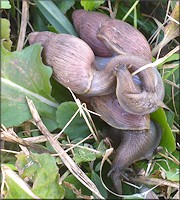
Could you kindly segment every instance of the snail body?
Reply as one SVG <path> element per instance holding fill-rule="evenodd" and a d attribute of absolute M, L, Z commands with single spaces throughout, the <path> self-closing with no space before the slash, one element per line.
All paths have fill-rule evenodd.
<path fill-rule="evenodd" d="M 116 189 L 120 195 L 122 193 L 121 182 L 120 178 L 130 165 L 135 162 L 144 159 L 151 159 L 153 154 L 156 150 L 160 142 L 162 133 L 160 126 L 156 123 L 151 121 L 149 130 L 137 131 L 133 131 L 123 130 L 113 129 L 109 130 L 109 135 L 110 139 L 113 132 L 117 135 L 119 135 L 120 140 L 120 144 L 116 151 L 115 157 L 111 166 L 111 169 L 108 175 L 112 178 L 114 185 Z M 116 135 L 116 139 L 117 141 L 117 137 Z"/>
<path fill-rule="evenodd" d="M 148 114 L 155 111 L 159 107 L 164 105 L 162 101 L 164 97 L 165 92 L 164 91 L 164 87 L 161 79 L 158 75 L 159 74 L 156 68 L 152 69 L 157 73 L 157 83 L 155 83 L 156 87 L 155 88 L 155 92 L 149 91 L 151 92 L 148 92 L 134 82 L 132 77 L 129 71 L 128 70 L 126 65 L 121 65 L 117 70 L 116 68 L 117 83 L 116 92 L 117 98 L 119 102 L 123 109 L 132 114 L 139 114 L 143 115 Z"/>

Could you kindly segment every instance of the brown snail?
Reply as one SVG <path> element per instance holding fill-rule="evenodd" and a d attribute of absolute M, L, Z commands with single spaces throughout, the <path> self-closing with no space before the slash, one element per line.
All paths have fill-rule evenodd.
<path fill-rule="evenodd" d="M 129 96 L 134 101 L 128 101 L 127 110 L 123 108 L 124 103 L 121 99 L 121 92 L 128 96 L 129 95 L 141 95 L 144 91 L 149 94 L 147 87 L 150 85 L 156 90 L 152 93 L 157 93 L 157 89 L 162 87 L 162 80 L 156 75 L 156 71 L 152 71 L 152 74 L 147 73 L 147 71 L 143 71 L 142 73 L 138 74 L 140 83 L 136 85 L 133 81 L 130 72 L 137 69 L 150 61 L 147 59 L 142 59 L 137 56 L 124 54 L 115 56 L 106 61 L 104 65 L 104 69 L 98 70 L 98 63 L 99 63 L 90 47 L 82 40 L 74 36 L 65 34 L 56 34 L 48 32 L 42 32 L 40 33 L 36 32 L 30 34 L 29 39 L 30 44 L 39 43 L 43 46 L 43 51 L 42 53 L 45 63 L 52 67 L 54 78 L 66 87 L 70 87 L 75 93 L 91 97 L 91 105 L 94 107 L 95 111 L 102 112 L 102 119 L 104 120 L 112 126 L 119 129 L 125 133 L 125 141 L 132 140 L 132 142 L 137 141 L 134 136 L 137 134 L 140 141 L 140 147 L 136 147 L 134 153 L 135 160 L 145 158 L 142 156 L 137 156 L 139 151 L 143 150 L 142 146 L 146 146 L 147 142 L 144 138 L 149 139 L 150 143 L 143 155 L 149 155 L 149 150 L 155 147 L 158 141 L 154 141 L 157 136 L 151 129 L 149 115 L 145 115 L 138 111 L 138 116 L 130 113 L 126 111 L 131 108 L 137 96 Z M 119 164 L 119 152 L 125 151 L 119 147 L 117 151 L 117 155 L 111 171 L 113 180 L 117 179 L 123 170 L 117 171 L 117 164 Z M 123 91 L 119 90 L 121 80 L 120 75 L 124 81 L 127 77 L 127 85 L 122 87 Z M 110 96 L 112 99 L 114 94 L 114 99 L 110 107 L 104 106 L 109 102 Z M 127 160 L 128 165 L 133 162 L 133 152 Z M 154 107 L 155 102 L 153 102 L 151 106 L 154 110 L 149 110 L 145 113 L 153 112 L 158 107 Z M 129 71 L 125 68 L 123 69 L 124 63 L 125 65 L 131 65 Z M 159 99 L 161 99 L 164 93 L 157 94 Z M 116 93 L 120 99 L 118 102 L 115 93 L 115 88 L 117 88 Z M 102 110 L 106 108 L 107 109 L 103 113 L 108 115 L 104 117 Z M 122 69 L 124 70 L 122 74 L 118 73 Z M 141 98 L 138 103 L 142 105 Z M 152 96 L 147 95 L 146 99 Z M 113 118 L 108 118 L 109 114 Z M 116 108 L 119 112 L 115 113 Z M 101 104 L 97 104 L 99 100 Z M 160 83 L 160 85 L 156 85 Z"/>
<path fill-rule="evenodd" d="M 89 12 L 82 10 L 74 10 L 72 17 L 75 27 L 81 38 L 89 44 L 95 53 L 95 55 L 102 56 L 103 48 L 106 52 L 107 48 L 113 52 L 113 56 L 122 55 L 119 58 L 119 64 L 123 64 L 130 65 L 129 71 L 132 73 L 144 65 L 151 63 L 151 51 L 148 43 L 144 36 L 137 30 L 132 26 L 127 23 L 120 20 L 112 19 L 106 15 L 96 12 Z M 117 87 L 116 89 L 119 102 L 124 109 L 132 114 L 147 114 L 156 110 L 159 106 L 165 107 L 162 101 L 164 97 L 164 88 L 163 83 L 158 71 L 154 68 L 148 68 L 145 70 L 141 71 L 138 75 L 142 83 L 141 86 L 141 90 L 135 91 L 130 90 L 129 93 L 125 93 L 120 90 L 120 92 L 117 88 L 121 88 L 121 84 L 117 83 Z M 94 44 L 102 44 L 102 42 L 107 46 L 105 47 L 100 45 L 100 48 Z M 128 98 L 127 104 L 124 105 L 123 99 Z M 116 77 L 117 75 L 117 80 L 119 80 L 119 74 L 117 69 Z"/>
<path fill-rule="evenodd" d="M 121 108 L 117 99 L 116 95 L 114 93 L 106 95 L 97 97 L 90 97 L 90 103 L 94 109 L 106 123 L 112 127 L 107 131 L 107 136 L 111 139 L 115 148 L 117 148 L 115 152 L 115 157 L 111 166 L 111 169 L 108 175 L 111 176 L 114 185 L 116 190 L 120 194 L 122 194 L 121 180 L 120 179 L 130 165 L 135 162 L 144 159 L 151 159 L 153 154 L 156 150 L 160 142 L 162 134 L 162 131 L 160 127 L 156 122 L 150 121 L 150 115 L 134 115 L 127 112 Z M 135 80 L 136 84 L 139 80 Z"/>

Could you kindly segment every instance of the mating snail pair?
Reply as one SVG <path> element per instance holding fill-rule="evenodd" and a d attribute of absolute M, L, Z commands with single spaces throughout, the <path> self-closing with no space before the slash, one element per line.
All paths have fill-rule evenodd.
<path fill-rule="evenodd" d="M 145 38 L 140 32 L 130 25 L 117 19 L 113 19 L 103 14 L 96 12 L 87 12 L 83 10 L 75 10 L 72 16 L 74 25 L 81 38 L 66 34 L 57 34 L 49 32 L 34 32 L 29 35 L 29 44 L 40 43 L 43 47 L 42 55 L 45 63 L 53 68 L 53 75 L 56 80 L 63 85 L 70 88 L 75 93 L 88 97 L 92 106 L 97 113 L 101 114 L 101 118 L 111 126 L 117 129 L 111 130 L 118 133 L 122 141 L 119 146 L 110 172 L 112 179 L 117 190 L 121 193 L 119 178 L 129 165 L 138 160 L 150 157 L 159 144 L 161 137 L 161 132 L 158 125 L 150 121 L 149 113 L 153 112 L 160 106 L 164 105 L 162 101 L 164 97 L 164 86 L 160 75 L 156 68 L 148 68 L 138 73 L 138 76 L 132 77 L 131 73 L 135 71 L 144 65 L 151 63 L 151 51 L 148 43 Z"/>

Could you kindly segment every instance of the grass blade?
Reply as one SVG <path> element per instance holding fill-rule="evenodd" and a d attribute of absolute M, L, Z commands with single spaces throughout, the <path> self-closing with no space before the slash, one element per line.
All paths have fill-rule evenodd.
<path fill-rule="evenodd" d="M 72 24 L 71 23 L 66 17 L 58 8 L 53 2 L 49 0 L 50 1 L 38 1 L 34 0 L 35 3 L 39 9 L 45 17 L 49 22 L 50 23 L 55 27 L 58 32 L 62 33 L 66 33 L 71 34 L 77 36 L 77 34 Z"/>

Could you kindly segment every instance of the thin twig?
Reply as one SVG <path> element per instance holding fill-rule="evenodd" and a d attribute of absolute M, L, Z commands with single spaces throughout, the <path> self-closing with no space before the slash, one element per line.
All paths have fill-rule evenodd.
<path fill-rule="evenodd" d="M 72 95 L 72 96 L 80 110 L 80 112 L 82 115 L 91 133 L 96 141 L 97 143 L 98 141 L 96 129 L 94 131 L 93 128 L 89 122 L 89 121 L 85 113 L 84 108 L 82 105 L 80 100 L 76 98 L 75 94 L 74 94 L 70 88 L 68 88 Z"/>
<path fill-rule="evenodd" d="M 160 152 L 158 152 L 158 154 L 167 159 L 170 160 L 178 165 L 180 165 L 180 163 L 177 159 L 171 158 L 164 154 Z"/>
<path fill-rule="evenodd" d="M 22 0 L 22 9 L 21 24 L 19 36 L 17 47 L 17 51 L 21 51 L 23 49 L 26 32 L 26 29 L 29 16 L 29 4 L 28 0 L 24 0 L 23 2 Z"/>
<path fill-rule="evenodd" d="M 176 46 L 176 47 L 163 57 L 159 59 L 158 59 L 152 63 L 147 64 L 141 67 L 134 72 L 132 73 L 132 77 L 133 76 L 146 69 L 151 67 L 155 67 L 160 64 L 162 63 L 168 58 L 176 52 L 179 51 L 180 47 L 178 46 Z"/>
<path fill-rule="evenodd" d="M 109 9 L 110 17 L 113 18 L 113 14 L 111 2 L 112 1 L 108 0 L 108 5 Z"/>
<path fill-rule="evenodd" d="M 179 188 L 179 184 L 174 182 L 169 181 L 157 178 L 153 178 L 141 176 L 136 177 L 128 176 L 129 181 L 136 182 L 147 185 L 163 185 L 175 188 Z"/>
<path fill-rule="evenodd" d="M 3 126 L 4 127 L 1 132 L 1 140 L 7 141 L 8 142 L 15 143 L 19 145 L 26 146 L 24 147 L 29 147 L 34 149 L 40 153 L 42 153 L 46 152 L 50 153 L 50 151 L 44 147 L 42 146 L 40 146 L 36 144 L 31 143 L 31 141 L 27 141 L 17 136 L 17 135 L 13 130 L 12 128 L 8 129 L 8 130 Z"/>
<path fill-rule="evenodd" d="M 117 14 L 120 1 L 121 0 L 116 0 L 115 3 L 114 9 L 113 12 L 113 18 L 117 18 L 116 17 Z"/>
<path fill-rule="evenodd" d="M 58 141 L 53 138 L 51 134 L 43 123 L 32 101 L 33 100 L 30 100 L 26 97 L 29 108 L 34 120 L 37 127 L 40 130 L 50 143 L 54 149 L 59 155 L 59 156 L 63 162 L 72 174 L 86 187 L 95 194 L 98 198 L 103 199 L 104 199 L 102 195 L 100 193 L 95 185 L 86 175 L 77 165 L 72 159 L 63 149 L 60 145 Z"/>

